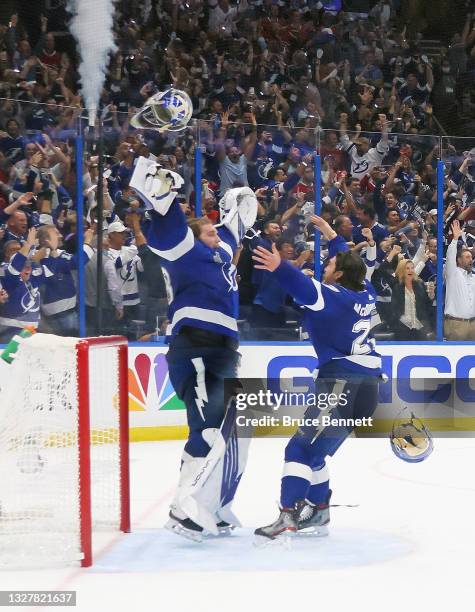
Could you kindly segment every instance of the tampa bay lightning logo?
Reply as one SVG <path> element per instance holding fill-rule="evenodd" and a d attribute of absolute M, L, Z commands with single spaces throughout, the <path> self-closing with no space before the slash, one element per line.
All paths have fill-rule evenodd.
<path fill-rule="evenodd" d="M 123 282 L 127 282 L 135 280 L 135 264 L 133 260 L 129 261 L 128 263 L 120 269 L 120 277 Z"/>
<path fill-rule="evenodd" d="M 256 164 L 257 168 L 257 172 L 260 178 L 264 180 L 267 179 L 267 176 L 270 169 L 273 168 L 273 161 L 270 157 L 265 159 L 257 160 Z"/>
<path fill-rule="evenodd" d="M 23 314 L 30 312 L 38 312 L 40 307 L 39 302 L 39 289 L 32 287 L 28 282 L 26 285 L 27 292 L 22 296 L 21 303 Z"/>
<path fill-rule="evenodd" d="M 6 155 L 7 159 L 13 162 L 17 160 L 22 158 L 22 149 L 20 148 L 10 148 Z"/>
<path fill-rule="evenodd" d="M 363 159 L 362 160 L 358 162 L 354 161 L 352 165 L 352 174 L 366 174 L 369 168 L 369 162 Z"/>
<path fill-rule="evenodd" d="M 224 263 L 221 269 L 224 277 L 229 287 L 228 292 L 234 291 L 238 291 L 237 276 L 237 269 L 234 264 Z"/>

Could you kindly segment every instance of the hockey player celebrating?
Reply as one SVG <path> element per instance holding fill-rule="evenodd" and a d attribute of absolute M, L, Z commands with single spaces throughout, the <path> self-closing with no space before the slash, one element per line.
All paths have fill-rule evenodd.
<path fill-rule="evenodd" d="M 289 442 L 285 451 L 285 463 L 281 485 L 280 514 L 275 523 L 256 529 L 257 544 L 301 532 L 313 532 L 317 535 L 326 535 L 329 519 L 329 501 L 330 497 L 329 478 L 325 457 L 333 455 L 352 431 L 351 420 L 372 416 L 377 405 L 378 383 L 382 373 L 380 356 L 375 349 L 375 341 L 370 335 L 371 316 L 375 306 L 375 292 L 365 280 L 366 268 L 362 259 L 351 251 L 339 252 L 331 258 L 324 272 L 324 283 L 316 281 L 281 259 L 277 250 L 273 244 L 272 252 L 262 247 L 255 249 L 253 257 L 257 268 L 273 272 L 286 291 L 300 304 L 304 306 L 304 323 L 318 357 L 319 365 L 315 394 L 318 398 L 326 398 L 326 407 L 308 407 L 305 417 L 318 420 L 318 426 L 301 427 Z M 321 232 L 329 234 L 333 231 L 321 217 L 313 217 L 312 221 Z"/>
<path fill-rule="evenodd" d="M 173 190 L 181 186 L 183 180 L 179 175 L 140 157 L 131 184 L 151 205 L 151 225 L 148 237 L 149 247 L 163 259 L 163 272 L 167 284 L 170 322 L 167 334 L 170 345 L 167 356 L 170 379 L 179 398 L 185 403 L 190 434 L 184 450 L 177 494 L 171 508 L 168 527 L 180 534 L 199 541 L 204 531 L 217 535 L 221 527 L 238 522 L 229 509 L 246 460 L 246 441 L 236 441 L 233 406 L 224 393 L 224 380 L 236 378 L 239 361 L 237 324 L 238 304 L 236 269 L 233 260 L 244 233 L 254 223 L 257 213 L 257 200 L 252 190 L 247 187 L 228 190 L 221 202 L 221 223 L 214 227 L 208 218 L 195 219 L 188 225 Z"/>

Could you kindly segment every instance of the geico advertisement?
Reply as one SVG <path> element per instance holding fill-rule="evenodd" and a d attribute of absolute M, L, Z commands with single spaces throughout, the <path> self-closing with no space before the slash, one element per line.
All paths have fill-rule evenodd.
<path fill-rule="evenodd" d="M 470 417 L 469 411 L 475 407 L 475 380 L 472 388 L 470 381 L 475 365 L 475 345 L 416 345 L 382 345 L 378 347 L 383 359 L 383 368 L 389 380 L 380 384 L 380 404 L 383 417 L 390 418 L 399 407 L 417 408 L 423 406 L 427 417 Z M 162 346 L 129 346 L 129 402 L 131 427 L 154 427 L 162 425 L 184 425 L 186 421 L 183 404 L 177 397 L 169 380 L 166 356 L 167 347 Z M 259 378 L 271 380 L 273 385 L 281 383 L 283 389 L 304 390 L 312 384 L 311 375 L 318 367 L 318 361 L 311 346 L 305 343 L 295 344 L 245 344 L 240 347 L 242 357 L 239 378 Z"/>

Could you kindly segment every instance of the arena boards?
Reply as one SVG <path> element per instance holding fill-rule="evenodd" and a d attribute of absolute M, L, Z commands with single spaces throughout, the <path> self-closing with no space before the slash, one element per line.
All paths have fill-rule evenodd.
<path fill-rule="evenodd" d="M 433 431 L 450 436 L 470 436 L 475 429 L 475 381 L 471 390 L 470 375 L 475 368 L 475 345 L 460 343 L 400 344 L 378 344 L 389 380 L 383 387 L 381 398 L 382 411 L 380 418 L 375 419 L 374 433 L 384 434 L 389 432 L 398 409 L 405 407 L 418 412 L 423 411 L 424 421 Z M 129 346 L 129 400 L 131 441 L 142 441 L 184 439 L 187 433 L 185 412 L 169 381 L 165 355 L 167 350 L 166 346 L 134 343 Z M 284 379 L 308 378 L 318 365 L 311 346 L 305 343 L 243 343 L 239 349 L 243 357 L 240 376 L 251 378 Z M 441 390 L 444 384 L 448 393 L 431 393 L 429 402 L 420 393 L 418 384 L 423 385 L 426 390 Z M 274 429 L 260 430 L 259 435 L 284 435 L 290 432 Z"/>

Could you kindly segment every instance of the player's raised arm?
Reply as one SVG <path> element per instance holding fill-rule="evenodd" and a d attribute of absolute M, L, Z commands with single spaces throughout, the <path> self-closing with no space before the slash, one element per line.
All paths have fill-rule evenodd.
<path fill-rule="evenodd" d="M 159 256 L 169 261 L 175 261 L 190 251 L 193 247 L 195 242 L 192 230 L 188 227 L 185 216 L 178 202 L 174 201 L 170 206 L 166 214 L 162 215 L 153 210 L 149 212 L 151 223 L 147 238 L 149 248 Z"/>
<path fill-rule="evenodd" d="M 376 244 L 374 240 L 372 232 L 370 228 L 363 228 L 362 231 L 363 236 L 366 238 L 368 245 L 366 249 L 365 261 L 366 269 L 366 273 L 365 277 L 367 281 L 371 281 L 372 276 L 374 271 L 377 253 L 377 249 Z"/>
<path fill-rule="evenodd" d="M 194 239 L 192 231 L 188 228 L 185 216 L 176 200 L 176 192 L 183 184 L 183 178 L 179 175 L 144 157 L 139 157 L 130 184 L 142 197 L 150 211 L 151 224 L 148 236 L 148 242 L 149 248 L 161 257 L 169 261 L 175 261 L 190 251 L 194 245 Z"/>
<path fill-rule="evenodd" d="M 282 261 L 279 253 L 274 243 L 272 246 L 272 252 L 260 246 L 254 250 L 253 260 L 256 262 L 255 268 L 274 272 L 279 281 L 286 290 L 301 304 L 312 308 L 321 302 L 321 307 L 323 307 L 323 300 L 321 292 L 321 283 L 310 278 L 286 261 Z"/>

